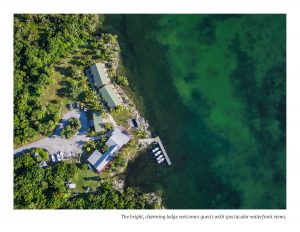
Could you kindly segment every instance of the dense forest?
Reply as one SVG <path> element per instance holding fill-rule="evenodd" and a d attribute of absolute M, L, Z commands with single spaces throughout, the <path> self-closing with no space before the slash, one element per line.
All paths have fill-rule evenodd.
<path fill-rule="evenodd" d="M 90 15 L 15 15 L 14 20 L 14 144 L 23 144 L 29 139 L 39 134 L 47 135 L 52 132 L 60 117 L 59 110 L 61 106 L 59 102 L 53 102 L 47 105 L 40 105 L 38 100 L 46 86 L 53 82 L 52 74 L 52 65 L 68 54 L 76 49 L 79 45 L 83 45 L 86 41 L 87 35 L 95 30 L 97 17 Z"/>
<path fill-rule="evenodd" d="M 127 188 L 122 192 L 115 190 L 109 182 L 104 182 L 97 188 L 96 192 L 84 193 L 76 195 L 68 188 L 68 184 L 70 181 L 84 165 L 76 163 L 59 162 L 44 168 L 40 167 L 40 161 L 47 159 L 47 154 L 45 157 L 45 152 L 41 149 L 36 149 L 31 151 L 30 151 L 14 160 L 14 207 L 17 209 L 55 209 L 59 208 L 76 209 L 144 209 L 159 208 L 159 203 L 155 200 L 153 200 L 149 194 L 142 193 L 132 188 Z"/>

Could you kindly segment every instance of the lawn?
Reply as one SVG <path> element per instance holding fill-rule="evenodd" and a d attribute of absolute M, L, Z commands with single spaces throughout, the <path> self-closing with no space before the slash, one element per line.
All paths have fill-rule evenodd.
<path fill-rule="evenodd" d="M 90 170 L 79 170 L 78 172 L 72 180 L 76 185 L 76 187 L 75 191 L 78 192 L 85 192 L 86 188 L 89 187 L 94 191 L 98 187 L 100 182 L 100 178 L 99 174 L 97 174 Z"/>

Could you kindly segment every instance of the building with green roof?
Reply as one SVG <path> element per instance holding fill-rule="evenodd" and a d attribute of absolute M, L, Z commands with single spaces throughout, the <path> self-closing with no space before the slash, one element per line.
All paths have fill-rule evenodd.
<path fill-rule="evenodd" d="M 111 84 L 107 85 L 106 85 L 99 90 L 100 93 L 103 97 L 107 104 L 110 108 L 114 108 L 122 104 L 120 97 L 114 88 Z"/>
<path fill-rule="evenodd" d="M 90 66 L 90 73 L 93 79 L 95 87 L 100 88 L 100 87 L 109 83 L 109 79 L 106 70 L 105 65 L 102 63 L 97 63 Z"/>
<path fill-rule="evenodd" d="M 93 115 L 93 121 L 95 132 L 100 133 L 100 132 L 104 132 L 105 130 L 105 128 L 104 123 L 105 123 L 102 116 L 100 112 L 94 112 Z"/>

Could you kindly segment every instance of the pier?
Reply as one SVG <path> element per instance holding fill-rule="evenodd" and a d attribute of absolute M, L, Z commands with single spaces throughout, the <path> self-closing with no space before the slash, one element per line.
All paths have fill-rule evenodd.
<path fill-rule="evenodd" d="M 158 136 L 155 138 L 153 139 L 158 143 L 165 158 L 168 165 L 171 165 L 171 162 L 165 149 L 159 137 Z"/>
<path fill-rule="evenodd" d="M 158 136 L 154 138 L 144 139 L 140 139 L 139 142 L 140 144 L 144 144 L 149 145 L 155 142 L 157 142 L 158 143 L 161 150 L 166 161 L 168 165 L 171 165 L 172 164 L 168 155 L 161 141 L 159 136 Z"/>

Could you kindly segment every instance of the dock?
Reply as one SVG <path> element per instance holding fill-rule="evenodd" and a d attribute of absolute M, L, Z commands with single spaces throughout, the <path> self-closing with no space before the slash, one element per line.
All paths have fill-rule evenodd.
<path fill-rule="evenodd" d="M 168 165 L 171 165 L 171 162 L 165 149 L 159 137 L 157 136 L 155 139 L 155 140 L 159 145 L 164 156 L 164 158 L 165 158 Z"/>
<path fill-rule="evenodd" d="M 159 148 L 160 147 L 164 157 L 168 165 L 171 165 L 172 164 L 168 155 L 165 149 L 159 136 L 158 136 L 154 138 L 144 139 L 140 139 L 139 142 L 140 144 L 149 145 L 155 142 L 156 142 L 159 144 Z"/>

